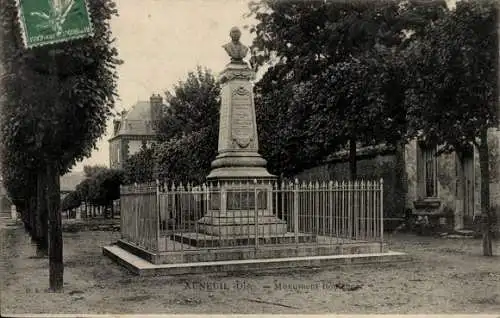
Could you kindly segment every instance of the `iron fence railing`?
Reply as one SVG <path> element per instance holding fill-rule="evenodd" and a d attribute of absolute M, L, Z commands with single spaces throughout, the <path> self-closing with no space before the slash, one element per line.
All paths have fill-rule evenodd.
<path fill-rule="evenodd" d="M 254 181 L 226 184 L 205 184 L 201 186 L 165 184 L 163 183 L 122 186 L 120 202 L 122 239 L 148 250 L 163 252 L 180 252 L 188 250 L 209 249 L 259 248 L 264 246 L 276 244 L 310 244 L 321 245 L 344 244 L 363 242 L 380 242 L 383 246 L 383 180 L 373 181 L 360 181 L 350 182 L 287 182 L 275 183 Z"/>

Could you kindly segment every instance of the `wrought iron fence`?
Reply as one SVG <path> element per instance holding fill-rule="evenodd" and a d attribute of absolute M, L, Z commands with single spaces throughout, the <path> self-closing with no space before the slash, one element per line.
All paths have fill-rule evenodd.
<path fill-rule="evenodd" d="M 211 249 L 257 248 L 277 244 L 304 244 L 327 245 L 367 242 L 378 242 L 383 244 L 383 180 L 375 181 L 362 181 L 349 182 L 283 182 L 279 183 L 259 182 L 246 182 L 226 184 L 205 184 L 201 186 L 162 183 L 125 186 L 121 187 L 121 223 L 122 239 L 148 250 L 163 252 L 180 252 L 188 250 Z"/>

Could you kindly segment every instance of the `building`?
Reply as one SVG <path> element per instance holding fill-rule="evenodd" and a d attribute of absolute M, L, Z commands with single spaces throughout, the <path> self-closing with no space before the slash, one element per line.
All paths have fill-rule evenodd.
<path fill-rule="evenodd" d="M 394 220 L 396 224 L 402 221 L 408 212 L 415 216 L 427 217 L 430 223 L 438 224 L 450 229 L 475 229 L 481 213 L 481 175 L 477 150 L 472 147 L 460 153 L 443 154 L 436 157 L 439 147 L 426 145 L 423 141 L 413 140 L 400 149 L 384 146 L 359 148 L 357 154 L 357 174 L 359 179 L 384 179 L 384 216 L 388 222 Z M 344 151 L 334 154 L 322 165 L 305 170 L 296 177 L 302 180 L 340 180 L 349 178 L 348 152 Z M 490 205 L 497 220 L 500 219 L 500 129 L 491 129 L 489 136 L 490 160 Z M 500 230 L 497 222 L 496 229 Z"/>
<path fill-rule="evenodd" d="M 140 150 L 143 145 L 150 146 L 156 140 L 155 127 L 155 121 L 159 119 L 164 107 L 162 96 L 153 94 L 148 101 L 140 101 L 133 105 L 129 111 L 123 112 L 120 118 L 113 121 L 113 136 L 109 139 L 110 163 L 110 168 L 115 169 L 123 168 L 124 162 L 132 155 Z"/>

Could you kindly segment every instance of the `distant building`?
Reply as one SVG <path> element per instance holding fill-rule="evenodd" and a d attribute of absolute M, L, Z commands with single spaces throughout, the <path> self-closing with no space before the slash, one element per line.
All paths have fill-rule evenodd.
<path fill-rule="evenodd" d="M 113 136 L 109 140 L 109 147 L 110 168 L 115 169 L 122 168 L 124 163 L 130 156 L 139 151 L 145 143 L 148 147 L 156 140 L 155 125 L 163 110 L 163 100 L 161 96 L 153 94 L 148 101 L 138 101 L 129 111 L 123 112 L 121 118 L 113 121 Z"/>

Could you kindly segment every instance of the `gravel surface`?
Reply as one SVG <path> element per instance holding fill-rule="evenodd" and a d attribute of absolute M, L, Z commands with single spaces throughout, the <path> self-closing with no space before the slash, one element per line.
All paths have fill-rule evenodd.
<path fill-rule="evenodd" d="M 428 314 L 453 313 L 500 313 L 500 256 L 486 257 L 481 256 L 480 241 L 475 239 L 450 239 L 423 237 L 408 234 L 388 235 L 387 240 L 391 250 L 407 252 L 414 257 L 415 262 L 380 265 L 367 265 L 322 269 L 313 269 L 268 273 L 237 273 L 182 277 L 142 277 L 134 276 L 102 255 L 101 247 L 119 238 L 119 232 L 101 231 L 64 233 L 65 285 L 63 293 L 48 293 L 48 258 L 34 258 L 35 249 L 21 227 L 0 226 L 1 258 L 1 315 L 49 313 L 111 314 L 126 313 L 192 313 L 205 314 L 226 313 L 259 314 L 327 313 Z M 500 255 L 499 241 L 495 245 L 495 255 Z"/>

